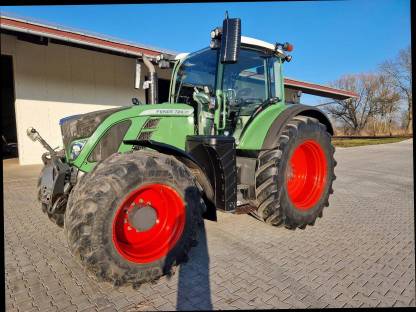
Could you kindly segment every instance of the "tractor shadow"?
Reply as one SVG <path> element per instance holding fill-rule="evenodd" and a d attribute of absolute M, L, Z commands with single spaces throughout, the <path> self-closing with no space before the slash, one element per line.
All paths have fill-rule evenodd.
<path fill-rule="evenodd" d="M 175 253 L 168 254 L 164 269 L 167 274 L 168 281 L 173 277 L 172 272 L 175 272 L 175 281 L 177 278 L 176 290 L 176 310 L 213 310 L 211 299 L 210 279 L 209 268 L 209 257 L 205 225 L 205 221 L 203 218 L 197 225 L 196 233 L 187 233 L 187 235 L 196 235 L 197 245 L 190 248 L 186 258 L 178 259 L 180 264 L 174 267 Z M 196 187 L 189 187 L 185 190 L 184 199 L 188 209 L 200 209 L 199 203 L 195 202 L 200 200 L 199 191 Z M 195 220 L 190 221 L 195 223 Z"/>
<path fill-rule="evenodd" d="M 213 308 L 211 300 L 209 265 L 209 257 L 206 234 L 205 223 L 201 224 L 199 234 L 198 245 L 192 248 L 189 253 L 189 261 L 180 265 L 178 269 L 178 284 L 176 310 L 212 310 Z"/>
<path fill-rule="evenodd" d="M 198 227 L 198 244 L 189 250 L 188 261 L 181 264 L 177 269 L 178 278 L 177 289 L 177 293 L 176 310 L 212 310 L 210 283 L 209 264 L 209 257 L 205 225 L 205 220 L 202 220 Z M 199 200 L 199 196 L 195 198 L 195 194 L 200 191 L 195 188 L 188 188 L 185 192 L 185 200 L 188 205 L 195 208 L 195 200 Z"/>

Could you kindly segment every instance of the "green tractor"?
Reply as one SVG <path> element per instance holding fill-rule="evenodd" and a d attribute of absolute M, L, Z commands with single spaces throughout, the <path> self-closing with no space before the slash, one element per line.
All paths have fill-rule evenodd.
<path fill-rule="evenodd" d="M 149 71 L 150 81 L 150 103 L 99 111 L 65 118 L 60 121 L 64 146 L 63 150 L 55 151 L 45 142 L 34 128 L 27 129 L 30 139 L 40 141 L 48 151 L 42 157 L 44 164 L 38 183 L 38 195 L 43 211 L 56 223 L 64 228 L 71 252 L 83 265 L 99 279 L 109 281 L 116 285 L 129 284 L 137 285 L 157 278 L 172 271 L 174 266 L 187 259 L 187 253 L 198 241 L 198 227 L 205 219 L 216 220 L 216 210 L 232 213 L 248 213 L 267 224 L 295 229 L 314 224 L 328 202 L 335 176 L 334 148 L 331 143 L 332 127 L 327 117 L 316 107 L 286 103 L 282 70 L 283 63 L 290 61 L 291 44 L 273 44 L 241 36 L 241 19 L 227 17 L 221 26 L 213 30 L 209 47 L 187 55 L 180 55 L 173 61 L 169 103 L 157 104 L 157 80 L 154 64 L 143 54 L 143 61 Z"/>

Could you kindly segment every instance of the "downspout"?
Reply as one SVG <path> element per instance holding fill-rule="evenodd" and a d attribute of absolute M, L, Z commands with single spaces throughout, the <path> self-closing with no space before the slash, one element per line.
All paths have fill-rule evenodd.
<path fill-rule="evenodd" d="M 158 102 L 158 80 L 156 71 L 154 66 L 148 58 L 143 54 L 143 56 L 142 54 L 143 62 L 147 68 L 149 72 L 150 76 L 150 104 L 157 104 Z"/>

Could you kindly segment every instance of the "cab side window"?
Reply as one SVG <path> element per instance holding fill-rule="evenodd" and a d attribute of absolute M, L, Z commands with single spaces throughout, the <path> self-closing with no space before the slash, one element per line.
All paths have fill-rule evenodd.
<path fill-rule="evenodd" d="M 277 57 L 270 57 L 268 60 L 268 69 L 270 77 L 270 97 L 276 97 L 280 99 L 282 99 L 282 85 L 281 81 L 282 77 L 281 68 L 281 59 Z"/>

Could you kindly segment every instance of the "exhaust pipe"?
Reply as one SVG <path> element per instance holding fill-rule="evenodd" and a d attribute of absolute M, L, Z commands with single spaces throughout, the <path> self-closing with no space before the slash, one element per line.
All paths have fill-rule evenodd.
<path fill-rule="evenodd" d="M 150 74 L 150 104 L 157 104 L 158 102 L 158 80 L 156 71 L 154 66 L 147 57 L 143 54 L 142 55 L 143 62 L 148 69 Z"/>

